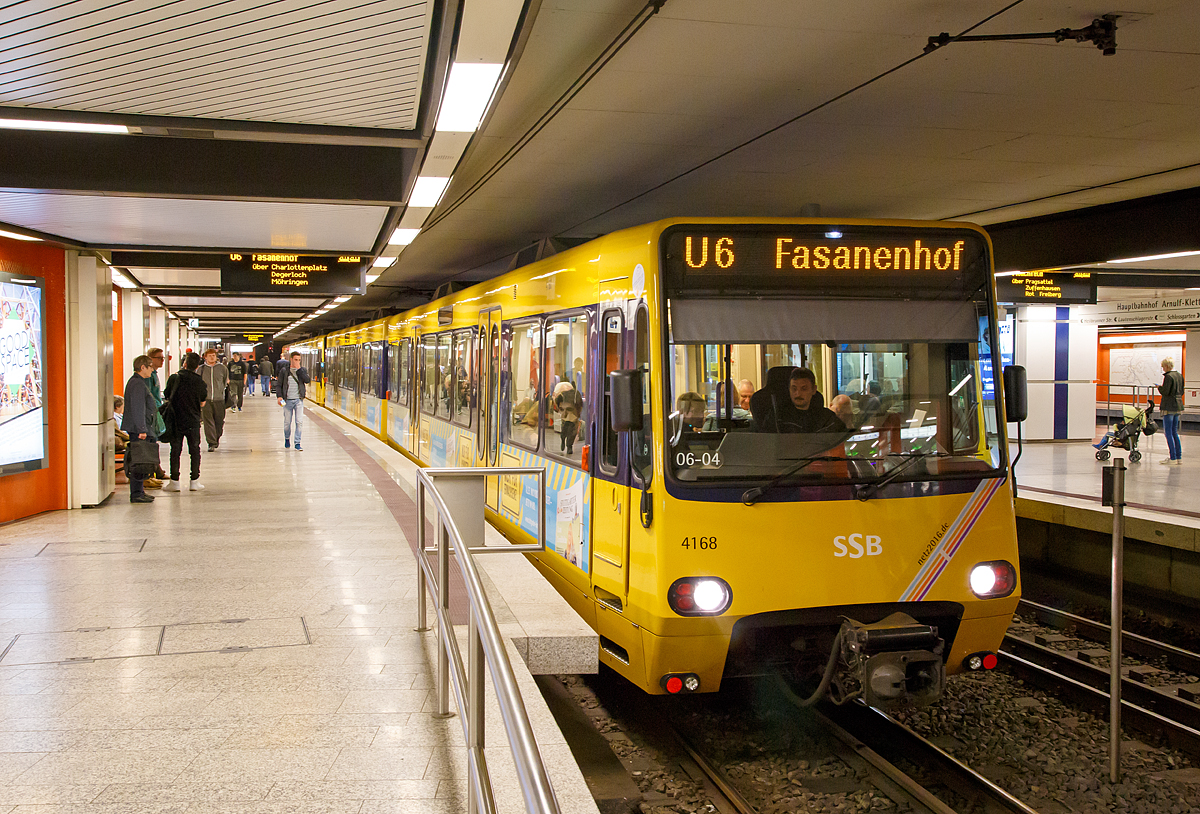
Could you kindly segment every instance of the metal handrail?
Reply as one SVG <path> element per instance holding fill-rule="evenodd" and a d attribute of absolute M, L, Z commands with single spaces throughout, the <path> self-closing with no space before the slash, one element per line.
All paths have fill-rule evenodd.
<path fill-rule="evenodd" d="M 1156 389 L 1154 385 L 1127 384 L 1103 381 L 1097 381 L 1098 385 L 1106 388 L 1106 409 L 1105 414 L 1106 430 L 1112 427 L 1112 406 L 1113 388 L 1129 388 L 1132 403 L 1135 407 L 1139 404 L 1143 391 L 1148 405 Z"/>
<path fill-rule="evenodd" d="M 450 717 L 449 692 L 452 679 L 456 703 L 463 716 L 463 728 L 468 750 L 469 814 L 494 814 L 496 808 L 484 752 L 484 663 L 490 674 L 527 811 L 531 814 L 559 814 L 560 810 L 521 697 L 511 664 L 473 557 L 478 553 L 545 551 L 545 469 L 529 467 L 417 469 L 418 607 L 418 630 L 426 630 L 426 590 L 433 596 L 438 626 L 438 696 L 436 717 Z M 538 476 L 538 544 L 488 547 L 466 546 L 454 514 L 435 484 L 436 478 L 479 479 L 500 475 Z M 449 555 L 453 547 L 469 599 L 468 664 L 465 668 L 449 616 Z M 426 495 L 437 508 L 437 548 L 426 548 Z M 433 573 L 427 554 L 437 554 L 437 575 Z M 482 493 L 477 504 L 470 508 L 481 518 Z"/>

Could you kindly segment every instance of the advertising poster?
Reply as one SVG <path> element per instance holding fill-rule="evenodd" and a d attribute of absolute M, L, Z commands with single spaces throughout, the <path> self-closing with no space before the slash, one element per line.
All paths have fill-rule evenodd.
<path fill-rule="evenodd" d="M 584 501 L 583 489 L 584 483 L 582 477 L 566 489 L 558 491 L 556 503 L 554 548 L 557 552 L 574 565 L 581 568 L 583 563 L 582 548 Z"/>
<path fill-rule="evenodd" d="M 12 282 L 12 275 L 4 275 L 0 280 L 0 473 L 36 469 L 45 466 L 46 451 L 43 412 L 43 379 L 44 349 L 42 339 L 42 291 L 40 287 Z"/>

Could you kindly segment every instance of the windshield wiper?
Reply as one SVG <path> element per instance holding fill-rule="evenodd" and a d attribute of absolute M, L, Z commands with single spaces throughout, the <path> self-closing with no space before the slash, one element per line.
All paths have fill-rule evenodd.
<path fill-rule="evenodd" d="M 761 486 L 750 489 L 742 494 L 742 503 L 747 506 L 753 506 L 763 494 L 783 481 L 798 473 L 816 461 L 845 461 L 849 459 L 841 456 L 814 456 L 801 459 L 796 463 Z"/>
<path fill-rule="evenodd" d="M 860 488 L 856 496 L 859 501 L 867 501 L 883 487 L 896 480 L 899 476 L 919 462 L 923 462 L 929 458 L 943 456 L 954 457 L 946 453 L 932 452 L 915 452 L 904 462 L 879 479 Z"/>

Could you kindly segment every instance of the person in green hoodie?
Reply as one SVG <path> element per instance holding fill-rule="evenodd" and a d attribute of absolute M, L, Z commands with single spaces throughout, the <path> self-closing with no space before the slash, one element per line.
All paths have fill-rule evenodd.
<path fill-rule="evenodd" d="M 154 400 L 156 411 L 152 417 L 156 437 L 162 437 L 166 429 L 164 420 L 158 410 L 163 404 L 162 389 L 158 371 L 165 363 L 165 354 L 162 348 L 153 347 L 146 350 L 145 355 L 150 358 L 153 369 L 150 376 L 145 382 Z M 161 466 L 152 478 L 147 478 L 145 484 L 146 488 L 160 488 L 167 477 Z"/>

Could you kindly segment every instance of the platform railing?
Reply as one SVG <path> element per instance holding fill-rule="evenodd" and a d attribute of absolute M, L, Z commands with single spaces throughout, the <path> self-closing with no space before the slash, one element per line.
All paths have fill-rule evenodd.
<path fill-rule="evenodd" d="M 418 630 L 427 631 L 426 592 L 433 597 L 437 621 L 438 648 L 437 717 L 450 717 L 449 698 L 451 684 L 462 719 L 468 754 L 469 814 L 494 814 L 496 806 L 484 751 L 485 665 L 490 675 L 528 814 L 559 814 L 560 810 L 534 736 L 508 655 L 473 557 L 483 554 L 545 551 L 545 468 L 526 467 L 417 469 L 418 609 Z M 536 476 L 538 480 L 538 532 L 536 545 L 484 546 L 484 508 L 487 476 Z M 467 643 L 468 657 L 465 667 L 450 616 L 449 587 L 450 553 L 454 554 L 465 584 L 470 612 Z M 437 546 L 426 548 L 426 499 L 431 500 L 436 510 Z M 436 574 L 428 557 L 436 554 Z"/>

